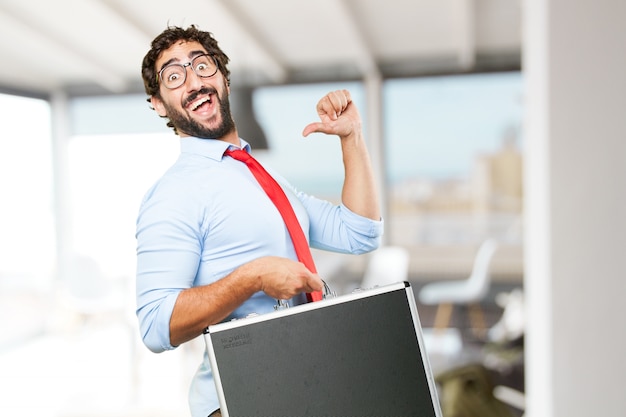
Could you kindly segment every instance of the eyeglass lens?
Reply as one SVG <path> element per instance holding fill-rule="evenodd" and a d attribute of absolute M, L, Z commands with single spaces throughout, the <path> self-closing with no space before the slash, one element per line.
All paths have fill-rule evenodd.
<path fill-rule="evenodd" d="M 208 55 L 199 55 L 190 62 L 185 64 L 171 64 L 161 70 L 160 75 L 161 82 L 169 89 L 173 89 L 182 85 L 186 79 L 186 67 L 190 66 L 197 76 L 205 78 L 210 77 L 217 73 L 218 68 L 212 56 Z"/>

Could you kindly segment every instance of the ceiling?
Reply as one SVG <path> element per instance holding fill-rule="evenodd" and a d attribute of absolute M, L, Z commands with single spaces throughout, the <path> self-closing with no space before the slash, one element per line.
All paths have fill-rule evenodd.
<path fill-rule="evenodd" d="M 521 8 L 518 0 L 210 0 L 0 0 L 0 24 L 4 36 L 0 36 L 0 91 L 44 97 L 56 91 L 65 91 L 69 96 L 133 93 L 143 92 L 140 71 L 141 61 L 152 39 L 168 25 L 185 26 L 194 24 L 213 33 L 223 50 L 231 57 L 232 81 L 255 85 L 351 80 L 372 76 L 386 78 L 448 73 L 520 69 L 521 51 Z"/>

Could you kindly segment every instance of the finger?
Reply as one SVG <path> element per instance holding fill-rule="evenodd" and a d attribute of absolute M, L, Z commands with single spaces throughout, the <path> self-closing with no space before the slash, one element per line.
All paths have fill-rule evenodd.
<path fill-rule="evenodd" d="M 320 132 L 320 128 L 321 130 L 323 126 L 323 124 L 318 122 L 315 122 L 310 124 L 305 127 L 302 133 L 303 136 L 306 137 L 311 133 Z"/>
<path fill-rule="evenodd" d="M 349 101 L 349 97 L 347 95 L 347 90 L 338 90 L 333 92 L 329 96 L 331 101 L 334 107 L 339 115 L 347 106 Z"/>
<path fill-rule="evenodd" d="M 349 102 L 349 93 L 345 90 L 336 90 L 325 95 L 318 103 L 317 110 L 320 117 L 326 116 L 335 121 L 347 106 Z"/>
<path fill-rule="evenodd" d="M 310 289 L 306 292 L 319 291 L 323 290 L 324 286 L 323 281 L 319 275 L 315 274 L 310 277 L 307 283 Z"/>
<path fill-rule="evenodd" d="M 346 109 L 351 101 L 351 97 L 348 90 L 337 90 L 329 94 L 330 101 L 332 102 L 335 110 L 338 116 Z"/>
<path fill-rule="evenodd" d="M 330 93 L 320 99 L 317 105 L 317 112 L 320 118 L 328 117 L 332 120 L 336 120 L 338 116 L 337 109 L 334 104 Z"/>
<path fill-rule="evenodd" d="M 332 133 L 333 127 L 327 123 L 332 122 L 337 120 L 343 111 L 345 111 L 351 102 L 351 96 L 348 90 L 336 90 L 325 95 L 317 104 L 317 111 L 323 123 L 312 123 L 306 126 L 302 134 L 305 137 L 314 132 L 324 133 L 328 134 Z"/>
<path fill-rule="evenodd" d="M 310 124 L 304 129 L 302 134 L 305 137 L 312 133 L 321 133 L 329 135 L 337 134 L 336 131 L 336 123 L 334 122 L 324 123 L 320 122 L 316 122 Z"/>

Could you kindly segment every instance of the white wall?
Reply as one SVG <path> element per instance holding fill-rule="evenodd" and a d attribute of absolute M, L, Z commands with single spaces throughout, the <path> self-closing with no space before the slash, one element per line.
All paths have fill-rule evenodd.
<path fill-rule="evenodd" d="M 623 321 L 626 316 L 626 216 L 626 24 L 626 3 L 622 0 L 583 1 L 547 0 L 525 0 L 524 5 L 524 51 L 523 64 L 526 83 L 526 121 L 527 151 L 525 171 L 526 205 L 525 279 L 528 313 L 526 386 L 527 394 L 527 417 L 623 416 L 626 408 L 626 326 Z"/>

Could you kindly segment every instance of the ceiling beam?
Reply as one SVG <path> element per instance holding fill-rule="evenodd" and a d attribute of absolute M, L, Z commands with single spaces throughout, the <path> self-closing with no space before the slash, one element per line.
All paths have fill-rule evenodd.
<path fill-rule="evenodd" d="M 286 81 L 288 76 L 288 70 L 280 55 L 271 45 L 253 20 L 248 18 L 235 1 L 229 0 L 214 0 L 214 2 L 219 4 L 238 26 L 238 30 L 247 35 L 250 40 L 254 43 L 256 48 L 260 49 L 268 58 L 270 62 L 270 67 L 266 68 L 268 77 L 275 83 L 282 83 Z"/>
<path fill-rule="evenodd" d="M 359 21 L 356 17 L 356 11 L 350 8 L 357 6 L 344 0 L 336 0 L 338 13 L 339 13 L 347 28 L 352 35 L 352 40 L 357 58 L 357 65 L 364 77 L 372 76 L 377 77 L 381 76 L 376 57 L 372 54 L 372 49 L 369 45 L 365 33 L 365 28 L 359 26 Z"/>
<path fill-rule="evenodd" d="M 30 32 L 35 36 L 48 44 L 49 48 L 58 50 L 87 69 L 91 80 L 95 83 L 114 93 L 121 93 L 125 91 L 126 83 L 123 77 L 116 76 L 114 70 L 108 67 L 107 63 L 102 61 L 93 50 L 82 50 L 74 45 L 70 40 L 58 37 L 54 32 L 46 30 L 39 23 L 36 19 L 32 19 L 28 12 L 18 7 L 14 6 L 18 3 L 2 2 L 0 5 L 0 10 L 24 26 L 26 30 Z"/>
<path fill-rule="evenodd" d="M 154 35 L 150 29 L 141 21 L 130 14 L 129 14 L 127 10 L 119 6 L 119 4 L 114 1 L 110 0 L 91 0 L 95 2 L 99 2 L 102 6 L 107 8 L 113 15 L 116 15 L 119 20 L 124 21 L 128 25 L 132 27 L 144 36 L 146 44 L 150 44 Z"/>
<path fill-rule="evenodd" d="M 461 0 L 457 2 L 459 9 L 461 26 L 459 32 L 459 48 L 458 52 L 459 56 L 459 64 L 462 70 L 467 70 L 473 68 L 476 61 L 476 9 L 475 0 Z"/>

